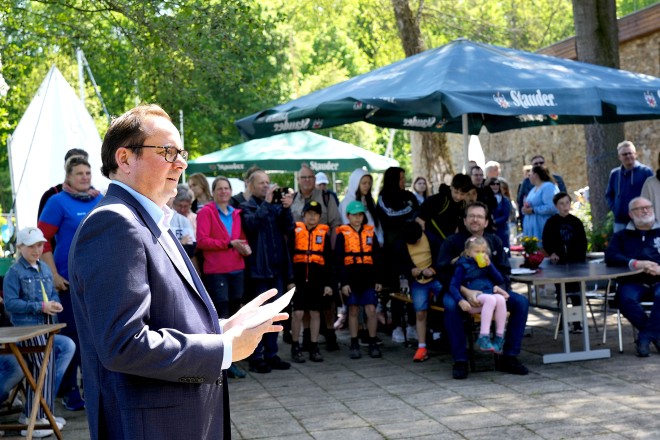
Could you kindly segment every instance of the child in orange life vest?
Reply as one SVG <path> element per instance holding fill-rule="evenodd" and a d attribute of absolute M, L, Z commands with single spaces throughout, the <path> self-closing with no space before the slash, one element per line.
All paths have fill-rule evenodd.
<path fill-rule="evenodd" d="M 292 254 L 294 281 L 296 288 L 293 299 L 292 333 L 293 337 L 291 353 L 294 362 L 303 363 L 305 359 L 299 344 L 299 337 L 304 313 L 308 310 L 310 317 L 310 336 L 311 344 L 309 354 L 310 361 L 322 363 L 323 359 L 318 347 L 318 340 L 320 324 L 320 311 L 328 308 L 332 300 L 333 291 L 331 287 L 333 278 L 332 263 L 332 253 L 329 226 L 319 223 L 322 212 L 322 206 L 317 201 L 310 201 L 303 206 L 303 222 L 296 222 L 295 237 Z"/>
<path fill-rule="evenodd" d="M 367 317 L 367 324 L 369 336 L 369 355 L 373 358 L 381 357 L 381 353 L 375 341 L 377 326 L 376 306 L 377 302 L 377 294 L 381 289 L 377 258 L 380 249 L 373 226 L 366 224 L 365 209 L 363 204 L 357 200 L 348 204 L 346 210 L 349 223 L 338 227 L 335 248 L 337 256 L 337 270 L 342 294 L 347 298 L 345 302 L 349 308 L 349 327 L 351 336 L 350 357 L 355 360 L 361 357 L 360 347 L 358 341 L 358 320 L 359 306 L 364 306 Z"/>

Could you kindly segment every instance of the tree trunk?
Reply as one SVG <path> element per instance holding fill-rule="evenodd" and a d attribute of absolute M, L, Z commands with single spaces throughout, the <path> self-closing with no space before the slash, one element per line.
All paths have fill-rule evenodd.
<path fill-rule="evenodd" d="M 434 191 L 438 188 L 439 184 L 444 182 L 445 174 L 453 175 L 453 167 L 449 155 L 449 149 L 445 133 L 411 132 L 410 138 L 411 144 L 412 167 L 414 176 L 425 176 L 433 186 Z M 392 0 L 398 31 L 406 57 L 417 54 L 425 50 L 425 45 L 421 33 L 418 20 L 413 14 L 407 0 Z"/>
<path fill-rule="evenodd" d="M 619 68 L 619 42 L 615 0 L 572 0 L 573 7 L 577 58 L 581 61 L 615 68 Z M 615 146 L 625 138 L 623 124 L 594 124 L 585 126 L 587 169 L 592 217 L 594 227 L 603 223 L 609 210 L 604 197 L 608 181 L 610 170 L 619 165 Z"/>

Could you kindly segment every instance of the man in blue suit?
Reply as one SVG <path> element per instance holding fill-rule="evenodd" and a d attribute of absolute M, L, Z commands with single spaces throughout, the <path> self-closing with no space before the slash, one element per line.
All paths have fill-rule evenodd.
<path fill-rule="evenodd" d="M 186 167 L 187 152 L 181 149 L 180 135 L 167 114 L 159 106 L 149 105 L 135 108 L 114 120 L 105 136 L 102 147 L 102 173 L 113 180 L 105 197 L 80 225 L 72 244 L 69 260 L 71 295 L 80 338 L 88 422 L 92 439 L 229 439 L 231 435 L 229 419 L 229 402 L 225 370 L 234 362 L 245 358 L 254 350 L 264 333 L 281 331 L 282 327 L 272 323 L 288 316 L 282 313 L 255 328 L 246 328 L 245 322 L 258 306 L 272 297 L 276 290 L 262 294 L 229 319 L 220 322 L 211 301 L 185 252 L 168 228 L 173 213 L 165 204 L 175 193 L 180 176 Z"/>

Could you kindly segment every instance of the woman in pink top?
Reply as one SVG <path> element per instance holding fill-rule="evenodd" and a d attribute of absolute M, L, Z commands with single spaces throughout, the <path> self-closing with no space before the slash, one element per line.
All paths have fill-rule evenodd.
<path fill-rule="evenodd" d="M 214 203 L 208 203 L 197 212 L 197 248 L 203 252 L 203 273 L 207 289 L 220 318 L 228 318 L 240 309 L 244 288 L 244 257 L 251 254 L 251 250 L 245 238 L 241 223 L 240 210 L 233 208 L 229 204 L 232 193 L 231 185 L 228 179 L 224 177 L 217 177 L 212 184 L 212 192 Z M 229 371 L 230 376 L 244 377 L 245 373 L 239 370 L 233 364 Z"/>

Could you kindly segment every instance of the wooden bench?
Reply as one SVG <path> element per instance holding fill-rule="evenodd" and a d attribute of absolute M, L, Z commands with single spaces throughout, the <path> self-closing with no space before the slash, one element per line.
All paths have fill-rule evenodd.
<path fill-rule="evenodd" d="M 475 327 L 481 324 L 481 314 L 472 314 L 464 313 L 465 330 L 468 340 L 468 353 L 470 369 L 472 372 L 476 371 L 475 354 L 474 350 L 475 334 Z M 393 292 L 389 294 L 391 298 L 405 303 L 412 304 L 413 302 L 410 295 L 398 292 Z M 440 312 L 444 312 L 446 308 L 435 304 L 430 304 L 429 309 Z M 405 312 L 402 316 L 402 327 L 404 330 L 404 338 L 405 336 Z"/>

